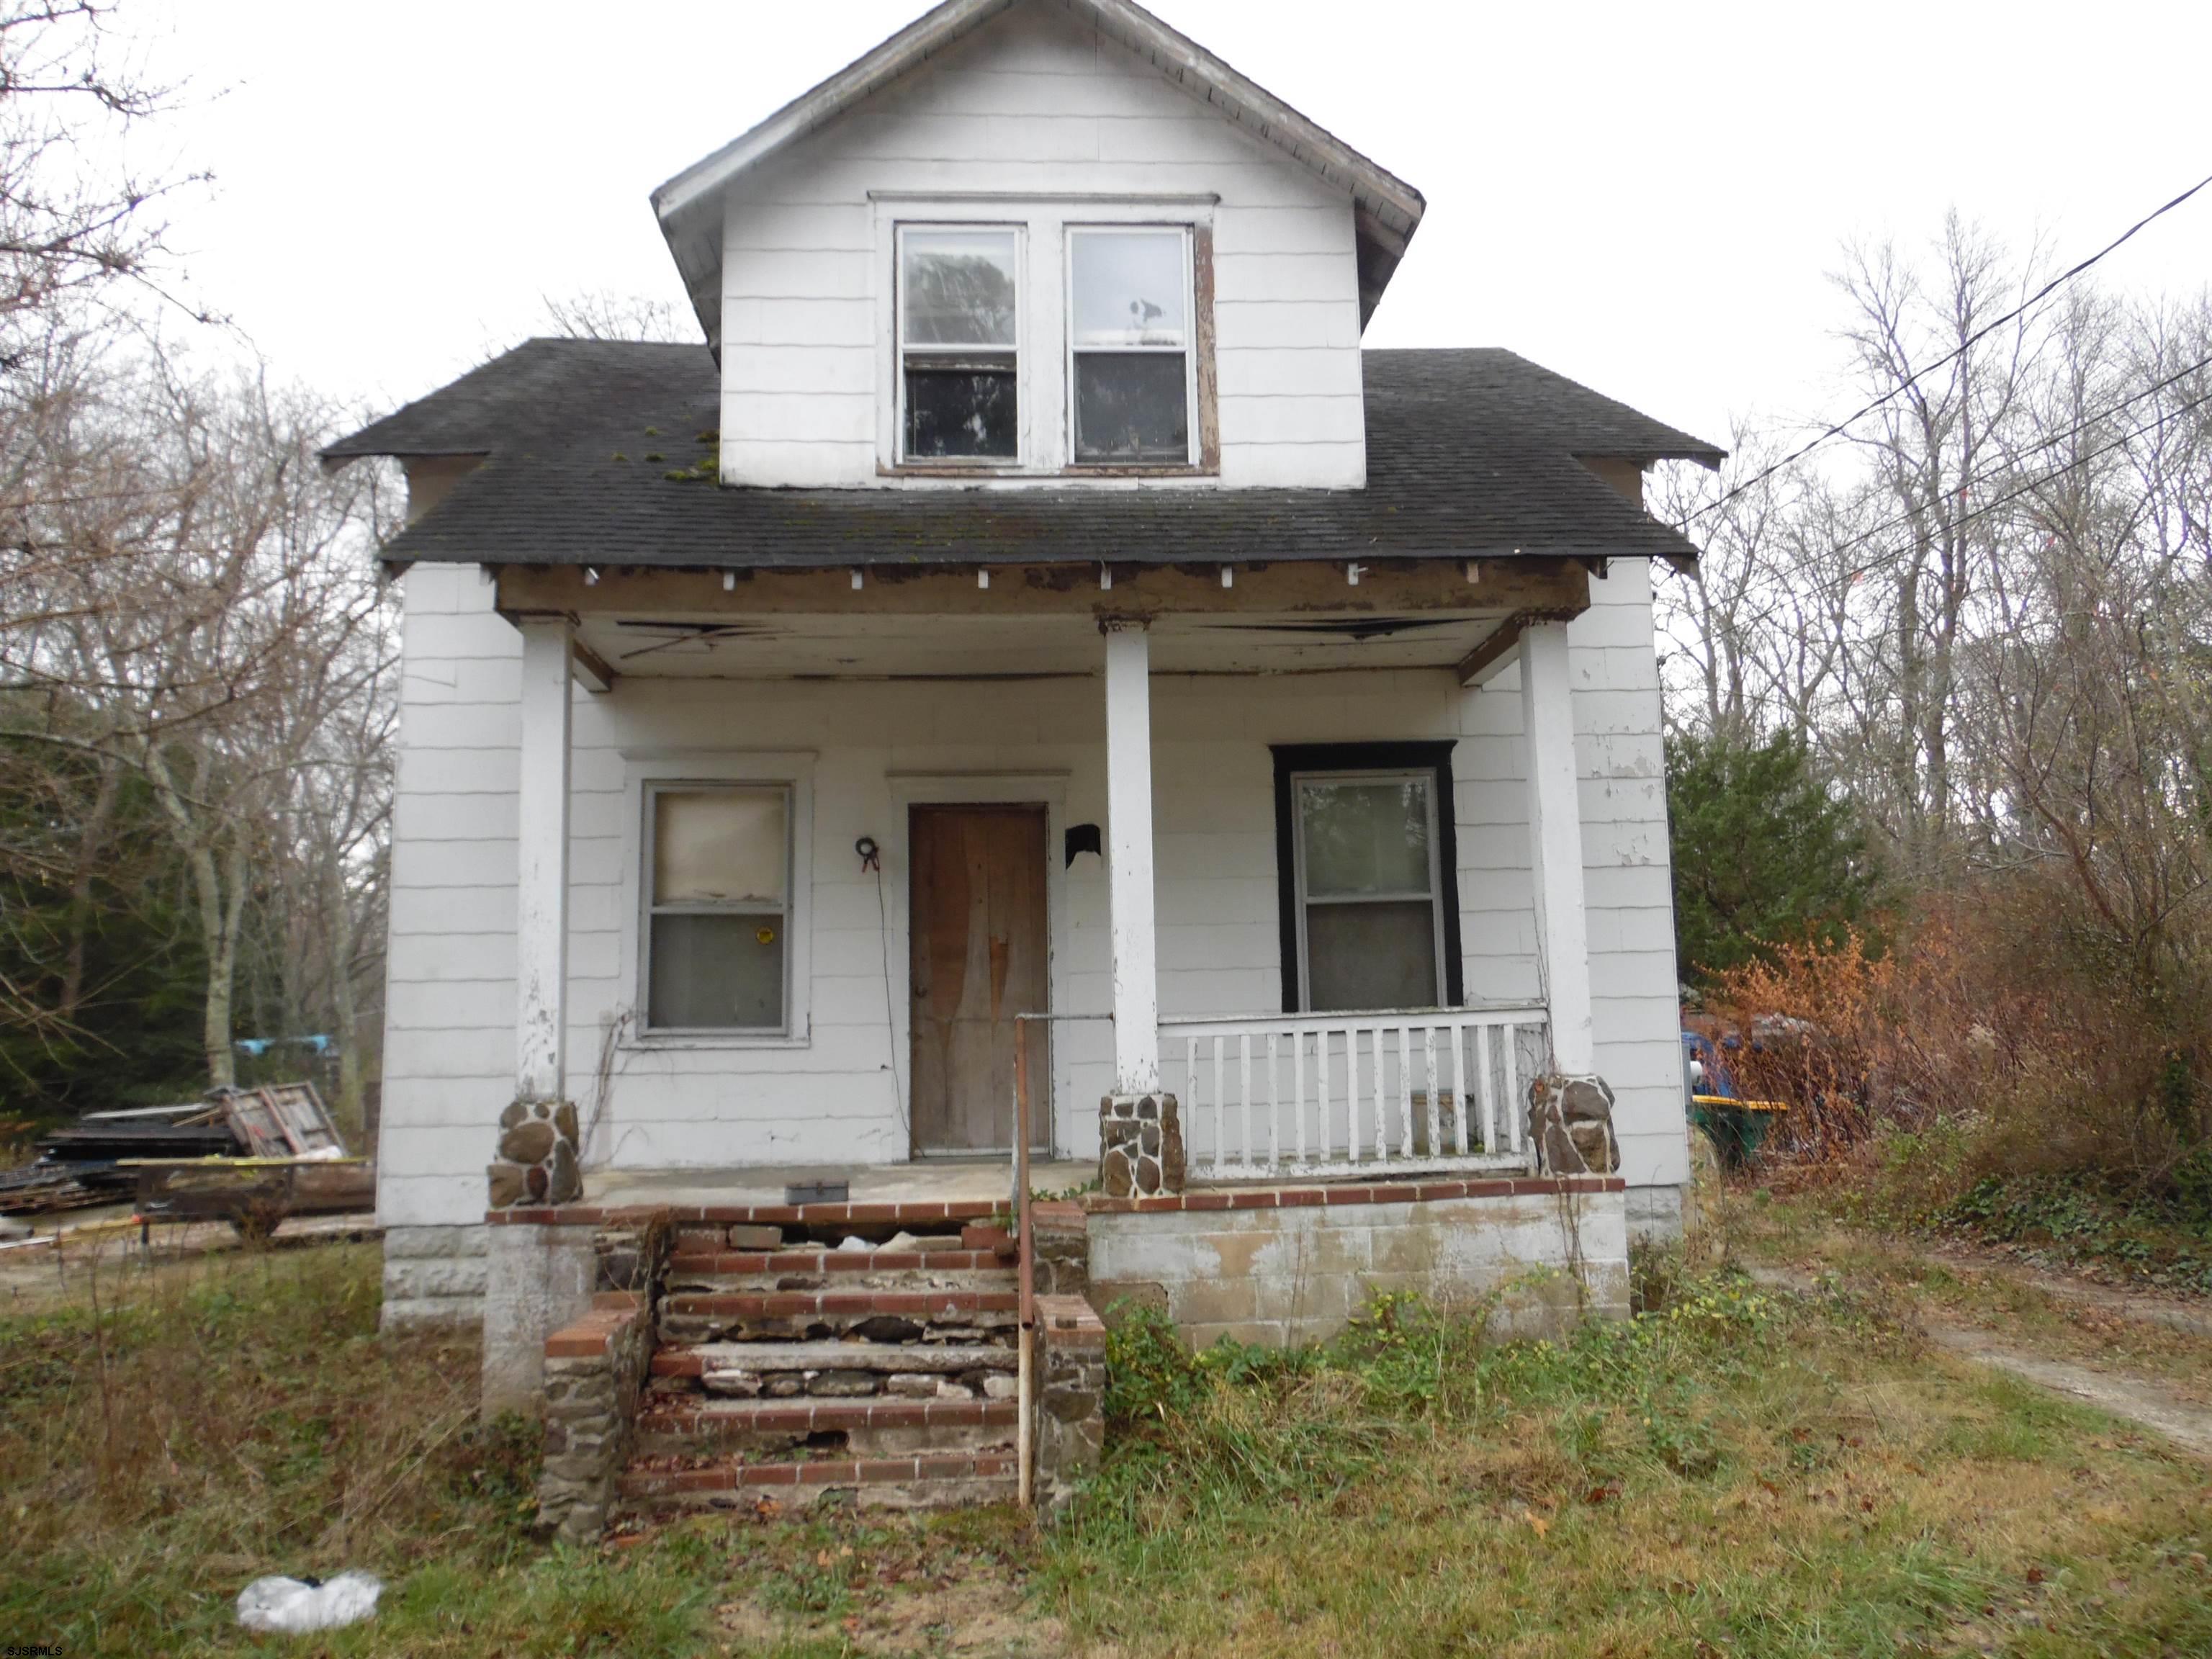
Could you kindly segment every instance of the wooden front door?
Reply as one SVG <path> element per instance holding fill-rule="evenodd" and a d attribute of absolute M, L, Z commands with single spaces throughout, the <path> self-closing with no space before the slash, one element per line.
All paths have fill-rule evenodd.
<path fill-rule="evenodd" d="M 1016 1013 L 1044 1012 L 1048 1005 L 1047 811 L 1043 805 L 915 805 L 910 809 L 910 958 L 913 1149 L 917 1155 L 1009 1149 L 1012 1144 L 1015 1043 L 1029 1044 L 1033 1146 L 1049 1145 L 1049 1030 L 1041 1023 L 1017 1025 Z"/>

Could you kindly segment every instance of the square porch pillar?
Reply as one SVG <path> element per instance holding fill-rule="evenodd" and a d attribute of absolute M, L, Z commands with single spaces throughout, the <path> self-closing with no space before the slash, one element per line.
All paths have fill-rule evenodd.
<path fill-rule="evenodd" d="M 489 1172 L 492 1208 L 570 1202 L 580 1194 L 577 1114 L 565 1096 L 568 857 L 571 734 L 572 625 L 565 617 L 523 618 L 518 796 L 516 960 L 516 1047 L 514 1095 L 501 1115 L 497 1159 Z"/>
<path fill-rule="evenodd" d="M 1583 865 L 1574 740 L 1567 623 L 1557 620 L 1528 623 L 1520 638 L 1521 691 L 1526 747 L 1532 871 L 1540 959 L 1546 993 L 1555 1069 L 1566 1077 L 1589 1076 L 1595 1069 Z"/>
<path fill-rule="evenodd" d="M 1110 619 L 1103 623 L 1108 805 L 1108 854 L 1115 1068 L 1114 1091 L 1102 1101 L 1100 1180 L 1106 1192 L 1117 1196 L 1182 1190 L 1185 1164 L 1176 1101 L 1161 1091 L 1157 976 L 1148 634 L 1141 621 Z"/>

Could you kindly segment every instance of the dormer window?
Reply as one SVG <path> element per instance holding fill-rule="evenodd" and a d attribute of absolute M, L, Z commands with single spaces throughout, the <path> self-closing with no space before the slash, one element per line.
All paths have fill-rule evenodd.
<path fill-rule="evenodd" d="M 1191 346 L 1193 302 L 1190 234 L 1182 227 L 1114 226 L 1068 228 L 1070 398 L 1073 458 L 1078 464 L 1151 466 L 1190 465 L 1198 396 Z"/>
<path fill-rule="evenodd" d="M 902 459 L 907 461 L 1011 463 L 1018 460 L 1019 232 L 1012 227 L 965 228 L 911 226 L 900 228 L 898 270 L 899 424 Z"/>

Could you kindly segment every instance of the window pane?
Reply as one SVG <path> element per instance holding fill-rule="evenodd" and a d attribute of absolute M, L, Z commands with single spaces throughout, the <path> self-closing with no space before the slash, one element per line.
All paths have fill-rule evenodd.
<path fill-rule="evenodd" d="M 1312 1012 L 1435 1007 L 1438 1003 L 1433 908 L 1427 900 L 1374 903 L 1316 904 L 1307 907 L 1307 953 L 1310 1005 Z"/>
<path fill-rule="evenodd" d="M 1139 355 L 1085 354 L 1075 357 L 1076 459 L 1086 462 L 1108 461 L 1185 463 L 1190 459 L 1184 356 L 1182 353 Z"/>
<path fill-rule="evenodd" d="M 905 343 L 1012 347 L 1017 343 L 1015 236 L 1012 231 L 910 231 L 903 237 L 903 266 L 901 286 L 905 313 Z"/>
<path fill-rule="evenodd" d="M 1310 896 L 1428 892 L 1431 889 L 1428 805 L 1431 786 L 1424 780 L 1302 781 L 1299 793 L 1306 894 Z"/>
<path fill-rule="evenodd" d="M 785 922 L 781 914 L 658 915 L 651 918 L 648 1025 L 653 1029 L 781 1029 L 783 1024 Z"/>
<path fill-rule="evenodd" d="M 786 898 L 787 862 L 787 793 L 779 788 L 657 792 L 654 795 L 653 904 L 738 903 L 781 905 Z"/>
<path fill-rule="evenodd" d="M 1073 329 L 1076 345 L 1182 345 L 1186 319 L 1185 236 L 1180 230 L 1076 234 L 1071 239 Z"/>
<path fill-rule="evenodd" d="M 1017 458 L 1018 453 L 1017 378 L 1010 358 L 1003 368 L 940 363 L 927 357 L 909 358 L 905 369 L 906 428 L 904 453 L 908 459 Z"/>

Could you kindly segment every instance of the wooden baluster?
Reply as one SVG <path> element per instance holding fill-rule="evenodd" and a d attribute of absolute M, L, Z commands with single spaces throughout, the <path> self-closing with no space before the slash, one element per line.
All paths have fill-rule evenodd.
<path fill-rule="evenodd" d="M 1240 1098 L 1242 1121 L 1242 1145 L 1244 1164 L 1249 1167 L 1255 1163 L 1254 1138 L 1251 1050 L 1251 1036 L 1248 1030 L 1238 1034 Z"/>
<path fill-rule="evenodd" d="M 1346 1073 L 1347 1103 L 1347 1136 L 1346 1156 L 1349 1162 L 1356 1166 L 1360 1161 L 1361 1134 L 1358 1109 L 1358 1038 L 1357 1026 L 1346 1025 L 1344 1029 L 1346 1045 Z"/>
<path fill-rule="evenodd" d="M 1397 1029 L 1398 1089 L 1400 1116 L 1400 1158 L 1409 1161 L 1414 1155 L 1413 1081 L 1410 1061 L 1410 1025 L 1401 1024 Z"/>
<path fill-rule="evenodd" d="M 1453 1093 L 1456 1152 L 1462 1157 L 1471 1155 L 1473 1150 L 1469 1140 L 1467 1108 L 1465 1049 L 1468 1030 L 1464 1022 L 1455 1022 L 1451 1028 Z"/>
<path fill-rule="evenodd" d="M 1304 1033 L 1294 1030 L 1292 1034 L 1292 1058 L 1296 1119 L 1295 1127 L 1295 1143 L 1297 1160 L 1301 1167 L 1308 1162 L 1308 1151 L 1305 1112 Z"/>
<path fill-rule="evenodd" d="M 1517 1025 L 1509 1021 L 1502 1028 L 1505 1124 L 1512 1151 L 1526 1151 L 1525 1114 L 1518 1106 Z"/>
<path fill-rule="evenodd" d="M 1491 1026 L 1487 1021 L 1475 1026 L 1478 1085 L 1480 1090 L 1481 1124 L 1486 1153 L 1495 1155 L 1500 1149 L 1500 1134 L 1496 1115 L 1495 1091 L 1492 1075 Z"/>
<path fill-rule="evenodd" d="M 1423 1050 L 1426 1092 L 1427 1156 L 1432 1159 L 1445 1156 L 1442 1142 L 1443 1125 L 1436 1044 L 1437 1028 L 1432 1023 L 1423 1027 Z"/>
<path fill-rule="evenodd" d="M 1269 1153 L 1268 1164 L 1271 1170 L 1279 1166 L 1281 1134 L 1279 1123 L 1280 1089 L 1279 1055 L 1279 1034 L 1271 1029 L 1266 1037 L 1268 1097 L 1266 1122 L 1268 1129 Z"/>
<path fill-rule="evenodd" d="M 1373 1029 L 1371 1055 L 1371 1079 L 1376 1121 L 1376 1152 L 1377 1161 L 1388 1163 L 1389 1155 L 1388 1115 L 1385 1069 L 1385 1027 L 1379 1021 Z"/>

